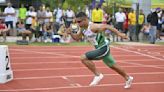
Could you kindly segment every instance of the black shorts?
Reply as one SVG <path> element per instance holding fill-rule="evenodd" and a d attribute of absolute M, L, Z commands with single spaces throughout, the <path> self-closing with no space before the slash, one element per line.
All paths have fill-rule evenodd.
<path fill-rule="evenodd" d="M 97 49 L 90 51 L 85 54 L 88 60 L 98 60 L 103 58 L 109 51 L 109 46 L 107 45 L 105 45 Z"/>
<path fill-rule="evenodd" d="M 119 22 L 116 24 L 116 28 L 119 30 L 123 31 L 123 22 Z"/>

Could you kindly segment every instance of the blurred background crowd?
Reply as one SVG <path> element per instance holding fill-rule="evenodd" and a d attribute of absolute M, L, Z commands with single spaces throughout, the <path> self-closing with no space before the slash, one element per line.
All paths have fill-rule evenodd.
<path fill-rule="evenodd" d="M 8 37 L 12 36 L 17 37 L 22 37 L 22 40 L 26 40 L 30 42 L 52 42 L 69 43 L 75 41 L 66 32 L 66 28 L 71 28 L 74 33 L 76 33 L 84 29 L 81 29 L 76 22 L 75 16 L 78 12 L 82 11 L 86 13 L 91 22 L 98 23 L 102 23 L 107 24 L 113 26 L 119 30 L 119 31 L 124 33 L 129 36 L 130 40 L 135 42 L 142 41 L 147 41 L 154 45 L 157 40 L 162 40 L 162 36 L 164 35 L 164 8 L 162 5 L 158 5 L 152 8 L 151 0 L 144 0 L 148 2 L 145 3 L 141 0 L 137 0 L 129 5 L 124 5 L 126 0 L 111 0 L 96 0 L 29 0 L 0 0 L 1 13 L 0 14 L 0 35 L 3 38 L 0 38 L 0 42 L 6 42 Z M 119 41 L 123 42 L 124 40 L 114 35 L 110 30 L 105 30 L 104 35 L 112 41 Z M 85 38 L 80 40 L 81 41 L 85 41 Z M 164 6 L 164 1 L 163 4 Z"/>

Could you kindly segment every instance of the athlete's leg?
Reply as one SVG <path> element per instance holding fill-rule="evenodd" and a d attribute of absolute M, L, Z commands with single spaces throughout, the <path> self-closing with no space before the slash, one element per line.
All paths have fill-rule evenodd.
<path fill-rule="evenodd" d="M 84 54 L 86 55 L 82 55 L 81 58 L 82 63 L 91 71 L 95 74 L 95 76 L 93 80 L 90 84 L 90 86 L 94 86 L 98 84 L 103 77 L 103 73 L 102 75 L 97 69 L 95 65 L 91 60 L 95 60 L 102 59 L 102 57 L 106 55 L 109 50 L 107 45 L 105 45 L 101 47 L 94 50 L 90 51 L 86 53 Z"/>
<path fill-rule="evenodd" d="M 82 55 L 81 58 L 81 62 L 92 72 L 97 76 L 101 73 L 97 70 L 97 69 L 94 63 L 90 60 L 89 61 L 85 55 Z"/>
<path fill-rule="evenodd" d="M 116 64 L 111 54 L 107 55 L 109 56 L 104 57 L 103 61 L 105 61 L 103 62 L 113 70 L 117 72 L 119 74 L 126 80 L 126 84 L 125 84 L 124 88 L 129 88 L 131 85 L 133 79 L 134 78 L 130 76 L 117 64 Z"/>
<path fill-rule="evenodd" d="M 95 76 L 90 84 L 90 86 L 94 86 L 98 84 L 101 80 L 103 78 L 103 74 L 100 73 L 97 69 L 94 63 L 90 60 L 89 61 L 85 55 L 82 55 L 81 58 L 82 63 L 92 72 L 96 75 Z"/>

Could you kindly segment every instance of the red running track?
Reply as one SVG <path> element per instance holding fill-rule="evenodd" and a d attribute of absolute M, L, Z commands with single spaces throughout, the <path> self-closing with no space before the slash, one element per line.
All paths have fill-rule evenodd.
<path fill-rule="evenodd" d="M 90 87 L 88 86 L 92 79 L 93 75 L 80 61 L 80 55 L 93 48 L 86 46 L 72 46 L 74 47 L 66 46 L 26 46 L 10 46 L 9 49 L 11 61 L 11 65 L 14 72 L 14 80 L 11 81 L 5 84 L 0 84 L 0 92 L 164 92 L 164 46 L 123 46 L 111 47 L 111 52 L 116 60 L 117 63 L 122 66 L 125 71 L 134 77 L 134 81 L 132 87 L 129 89 L 125 89 L 123 88 L 125 80 L 119 75 L 110 69 L 104 64 L 100 61 L 94 61 L 97 67 L 104 75 L 104 79 L 100 83 L 100 84 L 94 87 Z"/>

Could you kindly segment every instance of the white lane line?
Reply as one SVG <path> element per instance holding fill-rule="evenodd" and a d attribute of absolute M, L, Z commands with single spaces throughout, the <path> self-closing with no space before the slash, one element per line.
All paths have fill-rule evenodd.
<path fill-rule="evenodd" d="M 60 78 L 63 76 L 45 76 L 43 77 L 26 77 L 18 78 L 14 78 L 14 80 L 25 80 L 38 79 L 43 79 L 56 78 Z M 140 73 L 130 73 L 128 74 L 135 75 L 149 75 L 153 76 L 154 75 L 158 75 L 162 74 L 163 76 L 164 72 L 142 72 Z M 82 77 L 93 77 L 93 75 L 65 75 L 68 77 L 77 77 L 75 78 Z M 118 74 L 104 74 L 102 75 L 109 76 L 121 76 Z"/>
<path fill-rule="evenodd" d="M 79 87 L 75 86 L 77 87 L 73 86 L 66 86 L 64 87 L 51 87 L 47 88 L 49 87 L 45 88 L 36 88 L 22 89 L 12 89 L 0 90 L 0 92 L 12 92 L 27 91 L 42 91 L 53 90 L 66 89 L 81 88 L 92 88 L 89 86 L 81 86 Z M 155 82 L 133 82 L 133 85 L 144 85 L 146 88 L 146 85 L 158 85 L 156 84 L 164 85 L 164 82 L 162 81 L 158 81 L 160 82 L 157 81 Z M 110 86 L 108 87 L 113 86 L 122 86 L 125 84 L 123 83 L 116 83 L 114 84 L 104 84 L 96 85 L 96 87 L 107 87 Z"/>
<path fill-rule="evenodd" d="M 153 68 L 164 69 L 164 68 L 152 65 L 148 65 L 137 63 L 127 62 L 123 61 L 125 62 L 119 62 L 121 63 L 125 63 L 133 65 L 136 65 L 144 67 L 149 67 Z"/>
<path fill-rule="evenodd" d="M 46 55 L 45 54 L 49 55 L 53 55 L 66 56 L 70 57 L 79 58 L 79 56 L 71 55 L 65 54 L 61 54 L 53 52 L 42 52 L 27 50 L 29 51 L 25 50 L 15 49 L 13 50 L 16 51 L 28 52 L 35 53 L 42 54 Z"/>
<path fill-rule="evenodd" d="M 88 69 L 85 67 L 71 67 L 67 68 L 38 68 L 30 69 L 32 68 L 28 69 L 14 69 L 12 70 L 16 72 L 20 72 L 33 71 L 46 71 L 59 70 L 71 70 L 84 69 Z M 162 69 L 164 69 L 164 67 L 159 67 L 161 66 L 157 67 L 159 66 L 146 65 L 142 65 L 140 64 L 130 63 L 134 65 L 126 66 L 122 66 L 120 67 L 129 68 L 136 68 L 140 67 L 138 68 L 142 67 L 145 68 L 150 67 Z M 100 67 L 96 67 L 99 69 L 111 69 L 105 66 L 103 67 L 104 66 Z"/>
<path fill-rule="evenodd" d="M 81 85 L 77 83 L 76 83 L 72 80 L 65 76 L 62 76 L 62 78 L 68 82 L 69 82 L 69 84 L 70 86 L 81 87 Z"/>
<path fill-rule="evenodd" d="M 164 61 L 164 59 L 153 56 L 145 54 L 135 51 L 125 49 L 117 47 L 112 46 L 112 48 L 113 48 L 121 50 L 128 52 L 132 52 L 136 54 L 137 54 L 148 57 L 159 60 Z"/>
<path fill-rule="evenodd" d="M 58 63 L 79 63 L 80 64 L 81 63 L 79 58 L 79 60 L 73 60 L 75 61 L 67 59 L 66 61 L 61 60 L 63 61 L 41 61 L 43 62 L 38 61 L 34 62 L 33 60 L 31 63 L 29 59 L 28 62 L 14 62 L 16 63 L 12 62 L 14 63 L 11 62 L 11 64 L 16 65 L 22 65 L 26 64 L 24 65 L 29 64 L 47 64 L 51 63 L 49 64 L 55 63 L 53 64 Z M 152 59 L 136 59 L 138 60 L 134 59 L 136 60 L 132 59 L 134 60 L 115 60 L 118 62 L 131 61 L 152 61 Z M 99 61 L 95 61 L 94 63 L 102 63 L 102 62 L 100 59 Z"/>
<path fill-rule="evenodd" d="M 64 56 L 61 57 L 57 56 L 50 56 L 52 57 L 48 56 L 49 57 L 45 56 L 39 57 L 41 56 L 37 57 L 39 56 L 35 57 L 37 56 L 33 57 L 34 56 L 26 57 L 28 56 L 24 57 L 11 57 L 11 59 L 41 59 L 39 58 L 43 59 L 50 58 L 48 59 L 55 58 L 53 59 L 58 58 L 63 58 L 64 57 L 71 58 L 73 57 L 67 56 L 62 55 Z M 80 59 L 80 56 L 79 57 Z"/>

